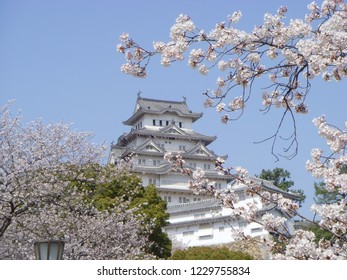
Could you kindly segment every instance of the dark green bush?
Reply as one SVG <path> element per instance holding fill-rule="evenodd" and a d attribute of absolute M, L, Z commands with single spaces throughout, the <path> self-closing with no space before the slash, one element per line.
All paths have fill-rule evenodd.
<path fill-rule="evenodd" d="M 231 251 L 225 247 L 191 247 L 189 248 L 175 251 L 170 259 L 175 260 L 253 260 L 252 256 L 247 253 L 244 253 L 240 251 Z"/>

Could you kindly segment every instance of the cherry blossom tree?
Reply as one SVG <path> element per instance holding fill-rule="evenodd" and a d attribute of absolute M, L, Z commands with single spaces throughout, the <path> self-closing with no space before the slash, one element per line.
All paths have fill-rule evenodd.
<path fill-rule="evenodd" d="M 71 185 L 72 179 L 82 181 L 89 179 L 84 176 L 86 168 L 90 165 L 99 163 L 104 154 L 105 147 L 93 144 L 90 133 L 72 131 L 70 125 L 61 123 L 51 124 L 45 124 L 41 121 L 35 121 L 23 126 L 20 116 L 12 117 L 10 113 L 10 103 L 0 109 L 0 259 L 30 259 L 34 257 L 33 244 L 35 240 L 56 239 L 66 239 L 64 258 L 69 259 L 124 259 L 145 258 L 150 257 L 145 254 L 145 246 L 148 242 L 147 238 L 140 233 L 143 229 L 141 218 L 134 214 L 135 209 L 129 210 L 129 202 L 118 200 L 112 210 L 99 211 L 85 200 L 86 194 Z"/>
<path fill-rule="evenodd" d="M 170 39 L 169 43 L 159 42 L 153 42 L 153 50 L 147 50 L 125 33 L 120 38 L 121 42 L 117 47 L 118 51 L 125 54 L 126 63 L 121 66 L 121 71 L 136 77 L 146 77 L 148 68 L 152 57 L 157 55 L 161 56 L 161 64 L 166 67 L 175 62 L 185 60 L 186 55 L 190 67 L 197 70 L 203 75 L 207 75 L 214 68 L 218 68 L 219 74 L 216 81 L 216 89 L 205 91 L 206 98 L 205 107 L 215 107 L 222 115 L 220 120 L 224 123 L 239 119 L 252 95 L 252 89 L 257 79 L 264 78 L 269 82 L 262 94 L 262 111 L 267 112 L 274 108 L 278 108 L 284 111 L 278 125 L 278 129 L 271 136 L 264 140 L 272 141 L 272 153 L 277 159 L 276 144 L 278 140 L 286 141 L 284 157 L 292 158 L 296 155 L 298 146 L 296 132 L 295 113 L 308 113 L 306 98 L 311 88 L 311 80 L 319 76 L 325 81 L 335 80 L 339 81 L 347 76 L 347 55 L 346 51 L 347 43 L 346 31 L 347 27 L 347 20 L 346 5 L 343 0 L 325 0 L 320 7 L 314 2 L 308 5 L 309 12 L 304 19 L 291 19 L 288 23 L 285 18 L 287 11 L 287 7 L 280 7 L 275 15 L 268 13 L 264 15 L 264 22 L 260 25 L 255 26 L 251 33 L 235 28 L 241 17 L 241 12 L 236 12 L 229 16 L 227 20 L 219 23 L 209 32 L 197 27 L 188 15 L 179 15 L 170 31 Z M 288 137 L 284 140 L 280 133 L 283 123 L 289 119 L 292 129 Z"/>
<path fill-rule="evenodd" d="M 263 24 L 256 26 L 250 33 L 235 27 L 241 16 L 241 12 L 233 13 L 226 22 L 219 23 L 208 33 L 196 26 L 188 15 L 179 15 L 170 31 L 171 42 L 154 42 L 152 50 L 147 50 L 124 33 L 121 37 L 121 43 L 117 47 L 118 51 L 125 54 L 126 62 L 121 68 L 124 73 L 143 78 L 147 76 L 147 70 L 152 57 L 157 55 L 161 56 L 161 64 L 166 67 L 177 61 L 183 61 L 188 52 L 188 65 L 205 76 L 217 68 L 221 73 L 217 78 L 216 89 L 204 92 L 206 96 L 205 107 L 215 107 L 222 115 L 221 119 L 223 124 L 241 117 L 250 98 L 256 79 L 264 77 L 268 82 L 268 87 L 262 94 L 262 104 L 264 112 L 277 108 L 282 109 L 283 113 L 275 133 L 265 140 L 272 140 L 272 153 L 276 158 L 275 145 L 280 136 L 280 131 L 285 120 L 289 117 L 292 121 L 291 137 L 287 138 L 286 157 L 293 158 L 297 152 L 295 113 L 308 113 L 307 96 L 311 89 L 311 81 L 319 76 L 325 81 L 339 81 L 347 76 L 347 6 L 343 0 L 324 0 L 320 6 L 314 2 L 308 5 L 309 12 L 304 19 L 293 19 L 285 23 L 286 7 L 280 7 L 275 15 L 265 14 Z M 341 194 L 342 200 L 332 204 L 313 205 L 311 210 L 321 217 L 319 221 L 307 219 L 300 214 L 298 203 L 282 196 L 264 190 L 261 184 L 250 177 L 246 169 L 239 167 L 223 167 L 223 159 L 216 159 L 216 169 L 222 174 L 233 174 L 237 183 L 247 186 L 247 193 L 255 196 L 259 196 L 264 205 L 273 205 L 291 217 L 298 216 L 332 234 L 331 240 L 322 239 L 316 244 L 314 232 L 299 230 L 293 233 L 287 226 L 287 219 L 267 213 L 258 218 L 259 206 L 255 203 L 239 206 L 238 202 L 239 198 L 232 188 L 217 192 L 204 175 L 204 171 L 200 169 L 194 171 L 184 166 L 185 161 L 180 154 L 166 153 L 165 158 L 176 168 L 191 178 L 189 188 L 196 193 L 211 193 L 221 200 L 224 206 L 232 209 L 231 214 L 232 218 L 259 223 L 269 232 L 277 237 L 273 239 L 264 239 L 264 243 L 273 251 L 272 257 L 279 259 L 347 259 L 347 210 L 346 206 L 347 184 L 347 174 L 343 171 L 347 165 L 346 147 L 347 143 L 347 121 L 341 129 L 327 123 L 324 115 L 313 120 L 320 136 L 326 140 L 330 152 L 324 152 L 320 149 L 313 149 L 306 167 L 316 178 L 324 181 L 324 187 L 327 191 Z M 250 238 L 239 230 L 234 230 L 235 240 Z"/>

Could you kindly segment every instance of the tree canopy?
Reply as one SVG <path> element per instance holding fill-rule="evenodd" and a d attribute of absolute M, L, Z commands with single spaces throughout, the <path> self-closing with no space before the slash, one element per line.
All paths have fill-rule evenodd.
<path fill-rule="evenodd" d="M 60 239 L 66 240 L 64 259 L 123 259 L 154 258 L 145 250 L 148 243 L 148 237 L 143 234 L 145 219 L 128 206 L 130 202 L 121 197 L 113 202 L 113 211 L 98 209 L 86 199 L 87 193 L 71 185 L 72 181 L 87 184 L 90 180 L 85 171 L 98 164 L 103 155 L 105 148 L 91 143 L 91 133 L 73 131 L 70 126 L 62 123 L 45 124 L 41 121 L 34 121 L 27 125 L 22 124 L 20 116 L 12 117 L 8 105 L 0 108 L 0 258 L 5 259 L 32 259 L 34 255 L 33 245 L 35 240 Z M 105 178 L 99 178 L 101 184 Z"/>
<path fill-rule="evenodd" d="M 290 172 L 287 170 L 282 169 L 284 168 L 274 168 L 273 170 L 267 169 L 268 170 L 262 169 L 262 170 L 260 174 L 256 176 L 262 179 L 270 181 L 277 187 L 287 192 L 289 191 L 292 192 L 296 193 L 301 196 L 300 200 L 300 204 L 304 202 L 306 197 L 303 190 L 299 189 L 299 190 L 292 189 L 290 188 L 294 186 L 294 181 L 290 180 Z"/>
<path fill-rule="evenodd" d="M 148 238 L 148 243 L 146 247 L 147 252 L 160 258 L 168 258 L 171 254 L 171 242 L 168 236 L 164 231 L 164 227 L 169 223 L 167 221 L 169 216 L 166 212 L 166 203 L 158 194 L 156 187 L 152 185 L 145 187 L 142 184 L 141 178 L 136 175 L 131 173 L 129 169 L 120 169 L 116 166 L 110 165 L 103 166 L 99 165 L 94 165 L 87 168 L 84 175 L 86 179 L 85 181 L 78 180 L 72 181 L 71 185 L 76 187 L 86 192 L 86 201 L 91 202 L 99 211 L 108 211 L 112 212 L 117 206 L 120 200 L 128 201 L 128 205 L 141 220 L 143 225 L 143 230 L 140 234 Z"/>

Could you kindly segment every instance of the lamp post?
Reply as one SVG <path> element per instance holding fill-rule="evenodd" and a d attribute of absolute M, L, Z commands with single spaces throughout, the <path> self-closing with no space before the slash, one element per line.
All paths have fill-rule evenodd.
<path fill-rule="evenodd" d="M 60 240 L 46 240 L 44 241 L 37 241 L 34 243 L 35 255 L 36 259 L 39 260 L 62 260 L 63 253 L 65 242 L 66 241 Z"/>

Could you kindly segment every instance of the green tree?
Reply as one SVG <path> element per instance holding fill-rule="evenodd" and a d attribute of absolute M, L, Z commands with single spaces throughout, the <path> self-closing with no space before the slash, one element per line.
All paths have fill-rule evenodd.
<path fill-rule="evenodd" d="M 150 248 L 149 252 L 161 258 L 166 258 L 170 257 L 171 253 L 172 243 L 167 234 L 162 230 L 168 223 L 169 214 L 166 211 L 167 204 L 158 194 L 156 187 L 154 185 L 150 185 L 145 188 L 142 187 L 143 193 L 134 198 L 133 203 L 134 207 L 139 207 L 138 213 L 145 214 L 145 221 L 149 224 L 151 224 L 151 231 L 149 235 L 149 240 L 153 242 L 149 247 Z"/>
<path fill-rule="evenodd" d="M 262 170 L 260 174 L 261 175 L 255 175 L 258 177 L 265 180 L 271 181 L 277 187 L 287 192 L 290 191 L 294 193 L 297 193 L 300 197 L 299 203 L 303 203 L 305 201 L 306 197 L 303 190 L 299 189 L 289 189 L 294 186 L 294 181 L 290 180 L 290 172 L 282 168 L 277 167 L 272 170 L 268 169 L 267 170 L 263 169 Z"/>
<path fill-rule="evenodd" d="M 327 205 L 336 203 L 340 203 L 342 199 L 346 197 L 347 196 L 340 193 L 336 189 L 333 191 L 328 191 L 324 182 L 315 182 L 314 185 L 315 192 L 314 201 L 318 204 L 327 204 Z M 310 225 L 304 227 L 305 230 L 309 230 L 315 233 L 316 239 L 315 237 L 315 242 L 318 243 L 321 239 L 330 240 L 333 238 L 333 234 L 329 231 L 314 224 L 310 224 Z M 347 173 L 347 169 L 346 166 L 342 166 L 340 172 L 343 173 Z"/>
<path fill-rule="evenodd" d="M 309 223 L 311 224 L 306 225 L 302 227 L 305 231 L 306 230 L 313 232 L 315 235 L 315 242 L 318 244 L 320 240 L 324 239 L 325 240 L 330 240 L 333 238 L 333 234 L 327 230 L 326 230 L 319 226 L 315 224 Z"/>
<path fill-rule="evenodd" d="M 175 260 L 253 260 L 252 256 L 247 253 L 244 253 L 240 251 L 232 251 L 225 247 L 207 247 L 201 246 L 203 247 L 192 247 L 185 249 L 176 250 L 170 259 Z"/>
<path fill-rule="evenodd" d="M 347 193 L 342 193 L 335 189 L 335 190 L 331 191 L 327 190 L 326 185 L 324 182 L 315 182 L 314 184 L 315 194 L 314 201 L 318 204 L 328 204 L 339 203 L 342 199 L 347 197 Z M 341 165 L 340 168 L 340 174 L 346 174 L 347 172 L 347 165 Z"/>
<path fill-rule="evenodd" d="M 343 197 L 337 190 L 330 192 L 326 189 L 325 184 L 324 182 L 318 182 L 320 183 L 315 182 L 314 185 L 315 192 L 314 201 L 318 204 L 331 204 L 335 203 L 340 202 Z"/>
<path fill-rule="evenodd" d="M 107 210 L 111 211 L 118 204 L 120 199 L 128 201 L 129 205 L 129 209 L 136 209 L 135 213 L 140 214 L 145 217 L 146 229 L 149 226 L 150 231 L 144 229 L 143 234 L 147 234 L 149 238 L 148 253 L 153 254 L 159 258 L 166 258 L 170 257 L 172 244 L 168 236 L 163 229 L 168 223 L 169 214 L 166 213 L 166 202 L 160 198 L 155 187 L 151 185 L 147 187 L 142 186 L 141 178 L 125 170 L 121 170 L 111 165 L 105 166 L 95 165 L 86 169 L 84 175 L 89 180 L 73 180 L 72 184 L 85 191 L 85 197 L 86 201 L 91 202 L 99 210 Z"/>

